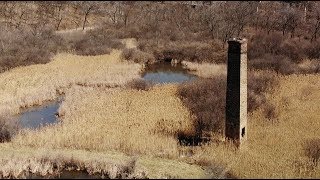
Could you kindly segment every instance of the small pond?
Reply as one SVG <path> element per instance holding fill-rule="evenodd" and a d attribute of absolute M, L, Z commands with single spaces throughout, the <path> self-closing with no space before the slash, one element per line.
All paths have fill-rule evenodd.
<path fill-rule="evenodd" d="M 182 65 L 172 66 L 171 63 L 159 63 L 155 64 L 146 66 L 145 72 L 142 74 L 142 78 L 147 81 L 149 81 L 156 84 L 173 83 L 180 83 L 188 81 L 194 80 L 197 76 L 190 74 L 189 73 L 187 69 L 183 68 L 183 66 Z"/>
<path fill-rule="evenodd" d="M 16 119 L 17 117 L 18 122 L 21 127 L 21 128 L 34 129 L 40 128 L 40 127 L 56 123 L 58 122 L 57 113 L 60 105 L 62 101 L 62 97 L 60 97 L 57 100 L 53 101 L 49 101 L 39 106 L 35 106 L 28 108 L 23 109 L 21 113 L 15 116 Z"/>

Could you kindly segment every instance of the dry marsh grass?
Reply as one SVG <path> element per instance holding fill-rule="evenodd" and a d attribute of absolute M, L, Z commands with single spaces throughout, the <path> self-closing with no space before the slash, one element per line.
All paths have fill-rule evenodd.
<path fill-rule="evenodd" d="M 215 76 L 224 75 L 226 76 L 227 74 L 227 68 L 226 64 L 222 64 L 206 63 L 200 63 L 192 62 L 182 61 L 182 64 L 187 67 L 186 68 L 190 70 L 190 73 L 194 74 L 200 77 L 206 78 L 210 78 Z"/>
<path fill-rule="evenodd" d="M 19 145 L 25 145 L 33 147 L 62 148 L 68 148 L 94 150 L 104 151 L 109 150 L 117 150 L 129 154 L 144 154 L 163 157 L 179 157 L 179 151 L 176 135 L 180 132 L 192 134 L 194 131 L 189 111 L 185 108 L 179 98 L 175 96 L 176 92 L 176 86 L 170 85 L 165 86 L 156 86 L 148 91 L 143 91 L 123 89 L 118 88 L 112 89 L 100 89 L 89 87 L 84 87 L 76 86 L 66 91 L 65 100 L 59 109 L 59 113 L 62 117 L 60 124 L 37 131 L 28 131 L 16 136 L 12 141 L 13 144 Z"/>
<path fill-rule="evenodd" d="M 121 86 L 133 79 L 141 77 L 139 74 L 143 66 L 138 64 L 121 61 L 119 57 L 121 52 L 122 51 L 114 50 L 110 55 L 90 56 L 85 57 L 81 56 L 66 54 L 60 54 L 56 55 L 53 61 L 47 64 L 41 64 L 24 67 L 19 67 L 0 74 L 0 114 L 5 112 L 14 113 L 18 113 L 20 107 L 30 106 L 41 103 L 46 100 L 51 100 L 56 98 L 56 91 L 69 87 L 76 84 L 86 86 L 98 86 L 115 87 L 121 85 Z"/>

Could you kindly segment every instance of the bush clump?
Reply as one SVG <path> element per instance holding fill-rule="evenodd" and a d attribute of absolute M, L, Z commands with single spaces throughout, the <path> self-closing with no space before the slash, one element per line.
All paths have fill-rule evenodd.
<path fill-rule="evenodd" d="M 18 125 L 17 121 L 5 118 L 6 117 L 0 117 L 0 143 L 7 142 L 9 142 L 13 136 L 13 135 L 17 133 L 19 129 L 19 123 Z"/>
<path fill-rule="evenodd" d="M 184 104 L 195 116 L 194 125 L 198 133 L 211 131 L 218 133 L 222 133 L 223 131 L 225 120 L 226 91 L 227 77 L 222 75 L 209 79 L 200 78 L 191 82 L 187 82 L 179 85 L 178 90 L 178 95 Z M 271 120 L 277 117 L 276 116 L 275 107 L 267 101 L 264 93 L 267 91 L 272 91 L 278 82 L 273 74 L 263 74 L 256 75 L 252 73 L 249 73 L 248 78 L 248 112 L 252 112 L 258 108 L 262 108 L 266 118 Z"/>
<path fill-rule="evenodd" d="M 157 61 L 164 61 L 174 59 L 181 61 L 185 60 L 186 61 L 197 62 L 226 63 L 226 50 L 223 48 L 221 43 L 217 41 L 205 42 L 189 40 L 190 41 L 166 41 L 163 39 L 157 40 L 159 41 L 148 39 L 143 40 L 139 40 L 138 50 L 139 50 L 153 54 Z"/>
<path fill-rule="evenodd" d="M 317 73 L 318 71 L 317 67 L 313 66 L 310 66 L 310 69 L 303 68 L 299 68 L 299 64 L 303 62 L 306 59 L 316 59 L 320 58 L 320 43 L 316 41 L 312 43 L 304 39 L 292 38 L 287 37 L 282 35 L 278 32 L 268 34 L 264 32 L 261 32 L 254 35 L 249 41 L 248 46 L 248 50 L 249 68 L 254 69 L 270 69 L 283 74 L 304 73 Z"/>
<path fill-rule="evenodd" d="M 304 145 L 304 151 L 306 156 L 309 157 L 312 162 L 313 162 L 315 166 L 317 166 L 320 159 L 320 139 L 318 138 L 313 138 L 315 139 L 310 139 L 305 142 Z"/>
<path fill-rule="evenodd" d="M 199 79 L 191 82 L 187 82 L 179 85 L 178 90 L 178 95 L 181 99 L 185 106 L 189 108 L 190 110 L 196 117 L 194 120 L 194 125 L 198 133 L 202 133 L 202 131 L 212 131 L 222 133 L 224 125 L 225 117 L 225 108 L 226 86 L 226 76 L 219 76 L 212 79 Z"/>
<path fill-rule="evenodd" d="M 138 90 L 142 90 L 146 91 L 152 88 L 153 84 L 142 79 L 135 79 L 133 80 L 128 82 L 125 86 L 129 88 Z"/>
<path fill-rule="evenodd" d="M 1 52 L 0 60 L 0 72 L 19 66 L 23 66 L 35 64 L 43 64 L 49 62 L 52 56 L 64 48 L 64 41 L 61 37 L 57 35 L 51 30 L 46 30 L 39 32 L 33 32 L 27 29 L 23 30 L 3 30 L 0 37 L 0 54 Z"/>
<path fill-rule="evenodd" d="M 121 57 L 126 60 L 135 62 L 136 63 L 144 63 L 151 64 L 155 63 L 155 59 L 153 55 L 149 53 L 141 51 L 137 49 L 133 48 L 125 48 L 122 52 Z"/>
<path fill-rule="evenodd" d="M 79 38 L 69 42 L 70 43 L 71 51 L 75 51 L 75 54 L 82 55 L 96 55 L 109 54 L 111 51 L 111 49 L 121 49 L 125 47 L 123 43 L 119 40 L 111 37 L 102 29 L 95 29 L 89 31 Z"/>
<path fill-rule="evenodd" d="M 276 80 L 276 75 L 272 73 L 254 73 L 254 71 L 249 71 L 248 78 L 248 112 L 252 112 L 258 108 L 262 108 L 263 112 L 263 114 L 267 119 L 272 120 L 277 116 L 275 107 L 269 102 L 267 101 L 265 96 L 265 92 L 273 92 L 278 84 L 279 83 L 277 79 Z"/>

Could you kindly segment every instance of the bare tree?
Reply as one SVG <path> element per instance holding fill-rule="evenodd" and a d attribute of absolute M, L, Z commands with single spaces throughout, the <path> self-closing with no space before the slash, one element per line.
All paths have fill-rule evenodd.
<path fill-rule="evenodd" d="M 134 8 L 135 2 L 131 1 L 125 1 L 127 2 L 122 2 L 120 8 L 120 13 L 122 21 L 125 27 L 127 26 L 129 19 L 129 18 L 133 11 L 135 7 Z"/>
<path fill-rule="evenodd" d="M 97 4 L 100 2 L 90 1 L 75 1 L 77 2 L 72 2 L 72 6 L 73 6 L 75 12 L 73 13 L 77 14 L 80 13 L 83 18 L 82 24 L 82 28 L 84 31 L 86 24 L 87 24 L 89 15 L 94 11 L 97 6 Z M 78 24 L 75 20 L 74 22 L 78 25 Z"/>
<path fill-rule="evenodd" d="M 65 17 L 66 11 L 67 6 L 68 8 L 68 4 L 66 2 L 62 1 L 55 1 L 57 2 L 53 2 L 51 5 L 54 10 L 54 16 L 53 18 L 55 26 L 55 30 L 59 30 L 60 26 L 62 22 Z"/>
<path fill-rule="evenodd" d="M 204 25 L 208 29 L 210 34 L 211 34 L 211 38 L 215 38 L 219 37 L 218 32 L 219 34 L 219 29 L 221 29 L 222 22 L 224 21 L 223 16 L 220 16 L 222 15 L 218 13 L 222 13 L 223 4 L 216 2 L 215 4 L 207 8 L 202 11 L 202 15 L 200 18 L 200 19 Z"/>
<path fill-rule="evenodd" d="M 16 7 L 18 3 L 14 2 L 6 1 L 4 1 L 0 3 L 1 5 L 1 13 L 0 11 L 2 18 L 3 16 L 4 22 L 7 24 L 5 25 L 9 25 L 9 26 L 14 24 L 14 20 L 16 16 Z"/>
<path fill-rule="evenodd" d="M 279 30 L 281 30 L 284 36 L 287 31 L 291 32 L 291 36 L 293 36 L 296 28 L 301 22 L 301 20 L 300 20 L 302 16 L 301 16 L 302 14 L 298 12 L 298 11 L 296 8 L 292 7 L 287 7 L 281 10 L 280 11 L 280 17 L 278 22 L 279 28 Z"/>
<path fill-rule="evenodd" d="M 278 21 L 278 20 L 280 17 L 281 4 L 277 2 L 266 2 L 260 4 L 261 6 L 259 11 L 257 15 L 258 22 L 257 22 L 259 27 L 264 30 L 266 30 L 268 34 L 272 31 L 277 29 Z"/>
<path fill-rule="evenodd" d="M 120 14 L 121 2 L 103 2 L 102 6 L 99 9 L 100 14 L 103 16 L 107 16 L 115 26 L 118 22 Z"/>
<path fill-rule="evenodd" d="M 317 35 L 319 34 L 320 30 L 320 3 L 318 2 L 313 2 L 312 10 L 311 14 L 310 23 L 309 22 L 310 27 L 311 39 L 310 38 L 311 42 L 312 42 L 312 41 L 317 39 Z"/>

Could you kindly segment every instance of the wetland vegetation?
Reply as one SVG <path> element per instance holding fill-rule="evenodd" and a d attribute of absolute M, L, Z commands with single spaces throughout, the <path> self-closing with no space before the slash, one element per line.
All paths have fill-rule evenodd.
<path fill-rule="evenodd" d="M 319 32 L 320 2 L 283 1 L 267 2 L 201 2 L 194 4 L 187 2 L 48 2 L 6 2 L 0 2 L 0 178 L 64 177 L 139 178 L 319 178 L 320 142 L 319 120 L 320 98 L 320 51 Z M 239 151 L 232 144 L 224 139 L 227 46 L 226 40 L 236 36 L 246 37 L 248 41 L 248 143 L 245 149 Z M 45 121 L 52 123 L 44 126 Z"/>

